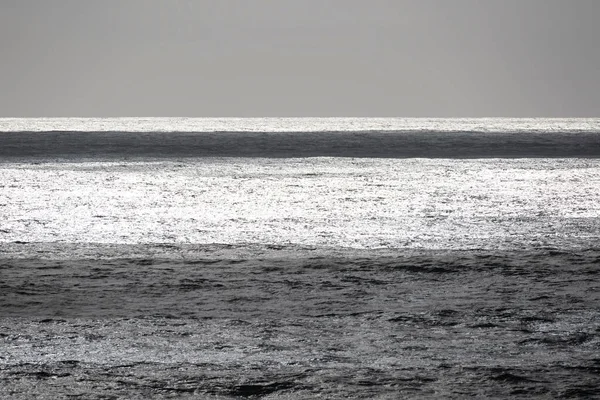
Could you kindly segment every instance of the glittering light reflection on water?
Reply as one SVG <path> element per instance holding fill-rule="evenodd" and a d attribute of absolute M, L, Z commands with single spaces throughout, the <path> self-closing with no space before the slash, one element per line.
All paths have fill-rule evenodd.
<path fill-rule="evenodd" d="M 40 164 L 6 163 L 0 170 L 0 207 L 0 241 L 130 243 L 251 243 L 361 248 L 493 248 L 588 247 L 596 241 L 600 225 L 600 161 L 593 159 L 456 160 L 311 158 L 307 159 L 211 159 L 123 163 L 115 162 L 61 163 Z"/>

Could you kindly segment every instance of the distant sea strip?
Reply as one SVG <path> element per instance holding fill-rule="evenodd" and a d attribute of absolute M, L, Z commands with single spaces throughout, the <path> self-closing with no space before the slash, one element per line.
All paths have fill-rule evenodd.
<path fill-rule="evenodd" d="M 88 159 L 236 157 L 294 158 L 299 157 L 416 158 L 600 158 L 600 132 L 485 132 L 463 131 L 357 131 L 305 132 L 220 132 L 82 132 L 74 131 L 18 132 L 0 132 L 0 159 L 36 158 L 41 159 Z"/>

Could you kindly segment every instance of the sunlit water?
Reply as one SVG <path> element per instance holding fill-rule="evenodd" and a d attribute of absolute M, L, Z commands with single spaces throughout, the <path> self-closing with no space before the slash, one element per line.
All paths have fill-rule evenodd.
<path fill-rule="evenodd" d="M 301 398 L 496 397 L 591 397 L 600 391 L 600 280 L 600 160 L 595 156 L 549 157 L 548 139 L 569 147 L 573 154 L 597 154 L 599 120 L 405 119 L 164 119 L 0 119 L 0 155 L 0 371 L 0 396 L 17 398 L 74 396 L 123 396 L 128 398 L 214 396 L 222 398 L 261 396 Z M 355 132 L 343 143 L 330 143 L 341 136 L 319 136 L 310 156 L 325 146 L 325 157 L 293 157 L 294 132 Z M 170 143 L 154 144 L 155 136 L 131 136 L 114 148 L 109 146 L 121 132 L 164 132 Z M 218 136 L 220 132 L 248 132 L 253 156 L 240 157 L 246 149 L 231 149 L 244 134 Z M 479 146 L 468 158 L 443 156 L 460 150 L 461 143 Z M 487 141 L 518 157 L 500 157 L 486 146 Z M 520 143 L 543 152 L 526 157 L 517 152 Z M 50 136 L 49 130 L 90 135 L 78 142 L 76 134 Z M 393 156 L 406 143 L 414 153 Z M 376 149 L 377 143 L 389 144 L 387 154 Z M 61 139 L 59 144 L 45 141 L 41 136 Z M 212 136 L 192 136 L 199 132 L 217 132 Z M 401 144 L 393 137 L 409 132 Z M 25 132 L 22 143 L 14 132 Z"/>
<path fill-rule="evenodd" d="M 206 159 L 177 161 L 60 163 L 29 164 L 9 163 L 0 166 L 0 186 L 0 240 L 4 242 L 136 243 L 249 244 L 366 248 L 489 249 L 587 248 L 597 243 L 600 221 L 600 160 L 575 159 L 469 160 L 313 158 L 309 159 L 253 159 Z"/>
<path fill-rule="evenodd" d="M 0 123 L 0 132 L 22 131 L 26 132 L 71 131 L 91 132 L 98 131 L 155 132 L 220 132 L 224 131 L 257 132 L 317 132 L 340 131 L 429 131 L 524 132 L 600 132 L 600 118 L 459 118 L 454 119 L 434 118 L 36 118 L 32 119 L 16 118 L 1 118 Z"/>

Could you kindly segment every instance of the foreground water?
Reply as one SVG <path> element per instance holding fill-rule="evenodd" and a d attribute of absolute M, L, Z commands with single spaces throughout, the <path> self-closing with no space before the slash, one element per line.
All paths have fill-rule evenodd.
<path fill-rule="evenodd" d="M 600 139 L 597 120 L 305 120 L 256 119 L 252 120 L 125 119 L 113 120 L 12 120 L 0 121 L 0 195 L 0 397 L 7 398 L 349 398 L 390 398 L 539 397 L 594 398 L 600 390 L 600 240 Z"/>
<path fill-rule="evenodd" d="M 195 249 L 198 256 L 183 260 L 147 258 L 91 260 L 0 260 L 2 276 L 1 320 L 0 393 L 4 397 L 26 398 L 76 396 L 87 398 L 126 398 L 215 396 L 219 398 L 262 396 L 273 398 L 375 398 L 422 397 L 461 398 L 465 396 L 527 398 L 536 396 L 592 398 L 598 392 L 600 365 L 600 287 L 599 283 L 600 251 L 568 252 L 549 251 L 491 252 L 415 252 L 411 254 L 372 251 L 346 252 L 342 256 L 316 250 L 274 250 L 249 260 L 234 248 Z M 141 252 L 143 247 L 102 250 L 107 254 Z"/>

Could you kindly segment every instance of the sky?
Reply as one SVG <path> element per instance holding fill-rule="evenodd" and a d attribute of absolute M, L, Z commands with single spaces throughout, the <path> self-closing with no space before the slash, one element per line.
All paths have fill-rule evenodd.
<path fill-rule="evenodd" d="M 118 117 L 122 116 L 259 117 L 352 116 L 360 117 L 599 117 L 600 109 L 600 0 L 109 0 L 0 0 L 0 117 Z"/>

